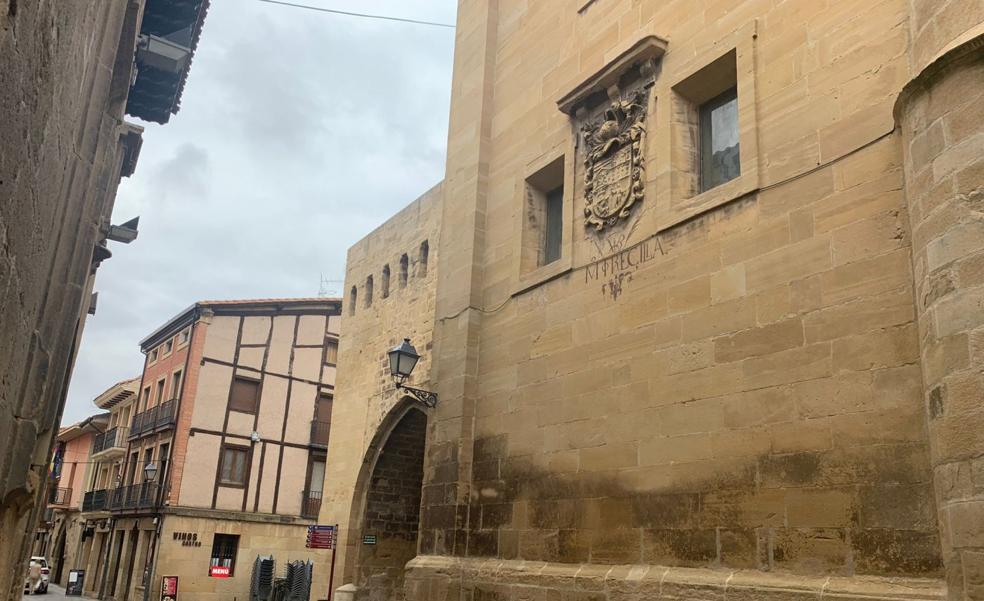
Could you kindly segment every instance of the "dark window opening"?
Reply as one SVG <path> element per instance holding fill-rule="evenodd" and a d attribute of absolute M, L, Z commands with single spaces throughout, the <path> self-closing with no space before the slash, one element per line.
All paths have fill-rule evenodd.
<path fill-rule="evenodd" d="M 421 243 L 419 251 L 419 257 L 417 269 L 417 277 L 426 277 L 428 268 L 429 250 L 429 245 L 427 239 Z"/>
<path fill-rule="evenodd" d="M 354 315 L 355 313 L 357 301 L 357 286 L 352 286 L 349 297 L 349 315 Z"/>
<path fill-rule="evenodd" d="M 365 287 L 365 308 L 371 307 L 373 299 L 373 276 L 369 275 L 366 280 Z"/>
<path fill-rule="evenodd" d="M 382 271 L 381 290 L 381 295 L 384 299 L 389 296 L 390 286 L 390 268 L 388 264 L 384 266 Z"/>
<path fill-rule="evenodd" d="M 244 447 L 232 446 L 224 446 L 222 450 L 220 470 L 220 485 L 235 487 L 245 487 L 249 449 Z"/>
<path fill-rule="evenodd" d="M 260 392 L 260 381 L 237 376 L 233 378 L 231 390 L 229 406 L 230 410 L 255 414 L 258 407 Z"/>
<path fill-rule="evenodd" d="M 563 228 L 563 187 L 559 187 L 547 193 L 545 201 L 545 224 L 543 254 L 543 264 L 549 264 L 559 259 L 561 254 L 561 247 Z"/>
<path fill-rule="evenodd" d="M 214 533 L 210 563 L 210 567 L 224 567 L 229 569 L 229 576 L 233 576 L 234 572 L 238 548 L 239 539 L 239 535 Z"/>
<path fill-rule="evenodd" d="M 182 371 L 178 371 L 174 373 L 172 378 L 171 399 L 176 399 L 180 397 L 182 380 L 183 375 Z"/>

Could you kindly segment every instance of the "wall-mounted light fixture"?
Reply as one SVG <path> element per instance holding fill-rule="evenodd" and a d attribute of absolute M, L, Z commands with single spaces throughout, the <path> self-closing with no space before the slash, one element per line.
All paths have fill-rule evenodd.
<path fill-rule="evenodd" d="M 391 375 L 394 379 L 397 390 L 405 390 L 410 397 L 424 405 L 432 408 L 436 406 L 439 396 L 433 392 L 406 386 L 402 383 L 410 376 L 420 357 L 416 350 L 411 344 L 409 338 L 405 338 L 402 344 L 392 349 L 388 353 Z"/>
<path fill-rule="evenodd" d="M 144 470 L 144 482 L 153 482 L 156 478 L 158 472 L 158 468 L 155 462 L 151 461 L 145 465 Z"/>

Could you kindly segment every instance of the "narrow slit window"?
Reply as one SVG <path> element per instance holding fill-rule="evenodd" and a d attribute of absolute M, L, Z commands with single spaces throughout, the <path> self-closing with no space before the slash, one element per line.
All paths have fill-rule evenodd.
<path fill-rule="evenodd" d="M 349 300 L 349 315 L 354 315 L 356 310 L 357 298 L 358 294 L 356 286 L 352 286 L 350 291 Z"/>
<path fill-rule="evenodd" d="M 382 271 L 381 288 L 381 295 L 384 299 L 389 296 L 390 284 L 390 268 L 388 264 L 384 266 Z"/>
<path fill-rule="evenodd" d="M 409 263 L 409 259 L 407 254 L 402 254 L 400 261 L 399 284 L 400 288 L 404 288 L 407 284 L 408 278 Z"/>
<path fill-rule="evenodd" d="M 546 194 L 545 201 L 545 227 L 543 243 L 543 264 L 549 264 L 559 259 L 561 255 L 561 248 L 563 228 L 563 187 L 558 187 Z"/>
<path fill-rule="evenodd" d="M 373 275 L 368 275 L 365 284 L 365 299 L 364 303 L 366 308 L 371 307 L 373 300 Z"/>
<path fill-rule="evenodd" d="M 429 245 L 427 239 L 420 244 L 418 265 L 417 270 L 417 277 L 426 277 L 428 269 L 429 251 Z"/>

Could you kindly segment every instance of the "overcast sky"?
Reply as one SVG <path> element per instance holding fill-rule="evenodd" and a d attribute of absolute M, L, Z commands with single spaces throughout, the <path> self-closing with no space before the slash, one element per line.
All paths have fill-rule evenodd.
<path fill-rule="evenodd" d="M 328 14 L 248 0 L 213 0 L 178 113 L 166 126 L 147 123 L 136 173 L 121 184 L 114 212 L 114 224 L 140 215 L 139 238 L 129 246 L 110 242 L 114 257 L 104 263 L 97 274 L 98 312 L 87 321 L 62 423 L 69 424 L 98 411 L 91 400 L 117 381 L 139 375 L 143 364 L 138 341 L 197 300 L 216 299 L 317 296 L 322 273 L 330 280 L 342 280 L 347 248 L 444 176 L 454 30 Z M 304 4 L 454 24 L 455 0 L 291 0 Z M 341 281 L 329 285 L 340 295 Z"/>

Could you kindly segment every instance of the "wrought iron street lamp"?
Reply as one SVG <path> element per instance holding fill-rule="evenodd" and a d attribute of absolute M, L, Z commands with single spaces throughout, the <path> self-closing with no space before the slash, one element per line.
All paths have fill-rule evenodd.
<path fill-rule="evenodd" d="M 145 465 L 144 470 L 144 482 L 152 482 L 155 480 L 158 470 L 157 464 L 151 461 Z"/>
<path fill-rule="evenodd" d="M 410 342 L 410 338 L 405 338 L 402 343 L 388 352 L 391 375 L 394 379 L 397 390 L 405 390 L 410 397 L 428 407 L 435 407 L 438 399 L 437 393 L 415 388 L 404 385 L 404 381 L 410 376 L 420 357 Z"/>

